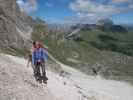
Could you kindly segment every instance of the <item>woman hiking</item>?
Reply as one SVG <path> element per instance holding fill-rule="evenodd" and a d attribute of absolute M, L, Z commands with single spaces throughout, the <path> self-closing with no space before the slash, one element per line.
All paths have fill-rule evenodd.
<path fill-rule="evenodd" d="M 47 84 L 48 77 L 47 79 L 45 68 L 45 64 L 47 61 L 47 59 L 45 51 L 42 44 L 40 42 L 36 42 L 36 44 L 34 45 L 36 45 L 34 50 L 32 54 L 32 63 L 35 67 L 34 72 L 35 79 L 39 82 L 43 81 L 43 83 Z M 42 71 L 42 75 L 41 77 L 40 66 Z"/>

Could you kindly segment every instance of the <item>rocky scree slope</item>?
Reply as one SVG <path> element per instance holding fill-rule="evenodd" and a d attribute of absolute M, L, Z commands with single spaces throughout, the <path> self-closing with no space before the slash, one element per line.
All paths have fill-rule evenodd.
<path fill-rule="evenodd" d="M 32 30 L 32 18 L 31 18 L 25 13 L 20 11 L 20 10 L 17 4 L 16 5 L 16 0 L 0 0 L 0 47 L 3 48 L 3 47 L 5 48 L 10 47 L 15 48 L 19 48 L 26 47 L 27 44 L 30 39 L 31 35 L 30 37 Z"/>

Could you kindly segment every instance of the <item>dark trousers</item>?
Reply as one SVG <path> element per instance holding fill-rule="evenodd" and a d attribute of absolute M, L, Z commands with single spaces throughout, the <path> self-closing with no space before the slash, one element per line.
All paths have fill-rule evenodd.
<path fill-rule="evenodd" d="M 42 81 L 47 81 L 48 80 L 46 75 L 45 64 L 46 63 L 41 63 L 43 64 L 36 64 L 35 67 L 34 71 L 34 75 L 37 81 L 44 80 Z M 42 72 L 40 72 L 40 67 L 41 69 Z M 42 74 L 42 75 L 41 76 L 41 74 Z"/>

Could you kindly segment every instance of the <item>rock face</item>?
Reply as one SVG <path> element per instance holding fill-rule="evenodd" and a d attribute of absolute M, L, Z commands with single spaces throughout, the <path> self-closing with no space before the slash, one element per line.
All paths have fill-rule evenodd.
<path fill-rule="evenodd" d="M 21 12 L 17 4 L 16 5 L 16 0 L 0 0 L 0 48 L 12 47 L 15 48 L 22 48 L 27 46 L 27 44 L 31 37 L 32 28 L 31 25 L 32 19 L 24 13 Z"/>

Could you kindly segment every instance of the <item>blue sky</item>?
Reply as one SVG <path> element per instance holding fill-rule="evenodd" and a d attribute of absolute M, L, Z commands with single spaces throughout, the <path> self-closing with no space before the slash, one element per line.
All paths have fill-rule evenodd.
<path fill-rule="evenodd" d="M 21 9 L 21 11 L 25 11 L 26 12 L 33 17 L 39 17 L 49 23 L 64 23 L 62 22 L 69 23 L 95 23 L 97 20 L 107 18 L 111 18 L 116 24 L 123 23 L 128 24 L 133 24 L 133 0 L 18 0 L 17 2 L 19 5 Z"/>

